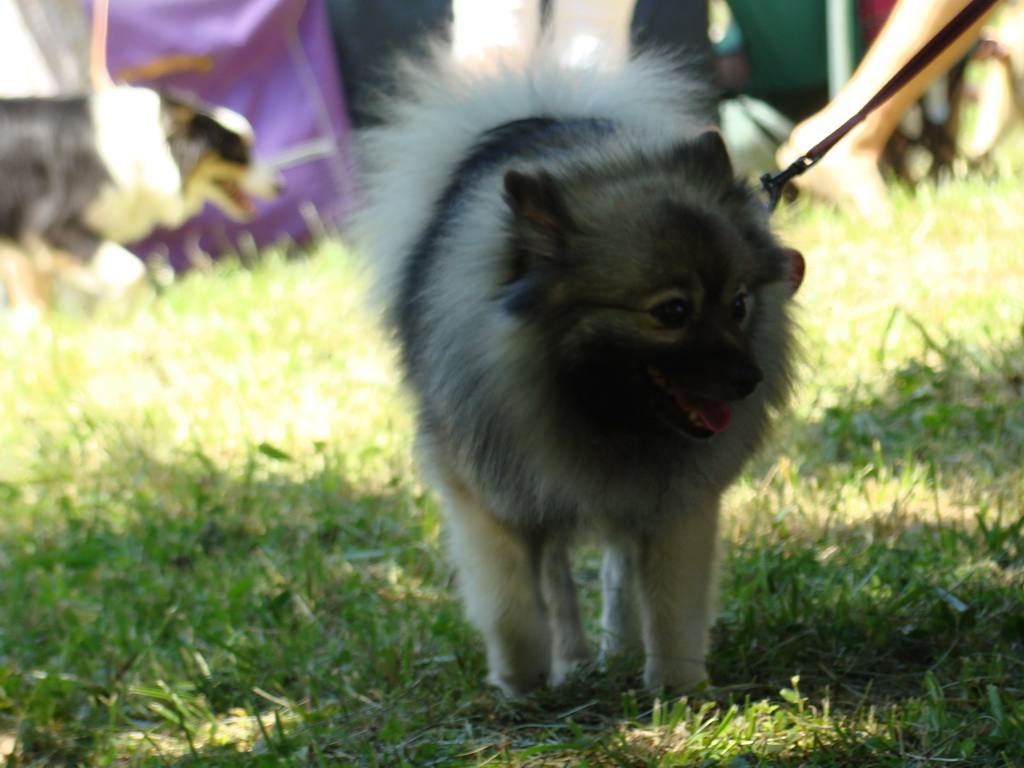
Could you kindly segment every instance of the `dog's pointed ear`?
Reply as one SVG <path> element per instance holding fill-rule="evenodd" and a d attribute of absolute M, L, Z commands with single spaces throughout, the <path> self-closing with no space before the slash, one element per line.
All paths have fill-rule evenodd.
<path fill-rule="evenodd" d="M 685 140 L 676 147 L 672 154 L 672 160 L 676 165 L 689 168 L 700 168 L 716 176 L 733 177 L 734 171 L 722 133 L 716 129 L 708 129 L 695 137 Z"/>
<path fill-rule="evenodd" d="M 170 136 L 185 135 L 188 131 L 192 122 L 196 117 L 198 113 L 196 108 L 185 102 L 163 92 L 159 92 L 161 107 L 161 117 L 162 125 L 165 135 Z"/>
<path fill-rule="evenodd" d="M 528 225 L 539 233 L 557 241 L 561 240 L 568 229 L 572 228 L 572 219 L 557 183 L 551 175 L 543 171 L 530 174 L 511 169 L 504 173 L 504 187 L 507 201 L 519 221 Z"/>
<path fill-rule="evenodd" d="M 565 257 L 567 236 L 575 227 L 563 193 L 555 179 L 544 171 L 527 173 L 508 169 L 504 175 L 505 198 L 515 217 L 515 229 L 503 283 L 504 287 L 503 304 L 509 312 L 516 315 L 526 314 L 543 305 L 557 281 L 557 270 L 547 269 L 562 262 Z"/>

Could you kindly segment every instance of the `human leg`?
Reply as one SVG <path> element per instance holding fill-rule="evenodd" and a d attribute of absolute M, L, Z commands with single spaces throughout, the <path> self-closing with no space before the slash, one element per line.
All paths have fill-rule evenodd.
<path fill-rule="evenodd" d="M 865 217 L 874 218 L 887 212 L 886 188 L 877 165 L 887 142 L 908 107 L 919 98 L 936 77 L 950 68 L 969 48 L 976 39 L 984 21 L 980 20 L 907 84 L 879 107 L 830 150 L 829 154 L 796 181 L 798 186 L 816 196 L 842 204 L 851 204 Z M 893 75 L 963 8 L 965 0 L 900 0 L 893 9 L 884 26 L 851 78 L 826 107 L 797 125 L 777 154 L 778 163 L 783 168 L 814 146 L 856 113 L 886 84 Z"/>

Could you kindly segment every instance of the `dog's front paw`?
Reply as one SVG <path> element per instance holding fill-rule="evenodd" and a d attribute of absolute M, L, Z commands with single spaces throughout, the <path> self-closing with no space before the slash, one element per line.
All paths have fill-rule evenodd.
<path fill-rule="evenodd" d="M 591 673 L 596 667 L 596 661 L 588 654 L 587 654 L 568 659 L 557 659 L 553 662 L 551 685 L 556 686 L 561 685 L 571 678 L 585 676 Z"/>
<path fill-rule="evenodd" d="M 673 695 L 685 695 L 708 690 L 710 686 L 710 682 L 705 666 L 702 662 L 686 662 L 669 665 L 655 663 L 649 660 L 644 673 L 644 682 L 648 690 L 655 692 L 663 690 Z"/>
<path fill-rule="evenodd" d="M 488 682 L 500 690 L 502 694 L 511 699 L 520 699 L 545 686 L 549 682 L 547 670 L 533 669 L 525 670 L 492 670 L 488 677 Z"/>

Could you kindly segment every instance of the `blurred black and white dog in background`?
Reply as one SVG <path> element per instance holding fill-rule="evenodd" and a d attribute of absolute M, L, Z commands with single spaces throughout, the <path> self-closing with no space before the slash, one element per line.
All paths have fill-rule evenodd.
<path fill-rule="evenodd" d="M 405 377 L 419 404 L 418 452 L 448 506 L 448 544 L 468 616 L 484 636 L 491 681 L 511 696 L 558 683 L 591 659 L 570 568 L 569 547 L 581 535 L 596 537 L 604 546 L 601 649 L 607 654 L 636 648 L 645 652 L 645 685 L 685 692 L 704 681 L 712 616 L 719 499 L 763 440 L 773 411 L 785 405 L 793 385 L 791 297 L 803 276 L 803 258 L 771 235 L 762 202 L 735 177 L 721 135 L 711 130 L 702 90 L 682 77 L 674 64 L 645 55 L 612 71 L 564 68 L 540 55 L 526 65 L 468 69 L 438 56 L 431 67 L 411 67 L 400 74 L 405 91 L 385 108 L 384 123 L 364 136 L 366 202 L 360 221 L 371 266 L 378 269 L 389 321 L 400 345 Z"/>
<path fill-rule="evenodd" d="M 64 281 L 97 299 L 122 297 L 142 284 L 145 270 L 139 260 L 120 245 L 146 237 L 156 226 L 178 227 L 209 201 L 236 220 L 247 220 L 256 211 L 250 196 L 273 200 L 282 191 L 279 175 L 253 157 L 253 130 L 244 117 L 230 110 L 168 96 L 145 88 L 117 87 L 80 97 L 0 99 L 0 276 L 15 326 L 30 326 L 52 302 L 55 282 Z"/>

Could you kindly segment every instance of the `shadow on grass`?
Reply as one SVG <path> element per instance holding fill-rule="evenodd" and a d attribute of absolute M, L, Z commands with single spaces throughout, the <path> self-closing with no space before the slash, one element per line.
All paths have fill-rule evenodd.
<path fill-rule="evenodd" d="M 67 456 L 53 455 L 54 477 L 29 487 L 0 486 L 8 526 L 0 531 L 0 731 L 17 732 L 21 746 L 14 763 L 89 764 L 103 755 L 151 754 L 152 764 L 423 764 L 474 753 L 493 755 L 550 744 L 580 744 L 609 765 L 635 765 L 639 755 L 622 735 L 637 722 L 650 729 L 655 700 L 629 691 L 640 686 L 635 666 L 614 667 L 515 707 L 485 691 L 479 641 L 462 620 L 437 543 L 438 522 L 433 503 L 399 480 L 370 486 L 348 481 L 352 459 L 319 446 L 302 458 L 262 444 L 229 461 L 214 461 L 199 450 L 167 459 L 132 441 L 111 440 L 99 470 L 77 469 Z M 766 535 L 739 542 L 726 556 L 721 619 L 716 626 L 710 672 L 726 698 L 744 709 L 761 700 L 782 708 L 797 706 L 783 693 L 799 675 L 801 700 L 842 713 L 892 708 L 930 697 L 969 709 L 997 691 L 1024 688 L 1024 602 L 1018 576 L 1024 569 L 1024 520 L 1000 519 L 982 527 L 874 521 L 796 536 L 781 519 Z M 1020 470 L 1024 430 L 1020 413 L 1021 347 L 980 358 L 969 350 L 936 345 L 934 359 L 907 363 L 882 393 L 858 396 L 798 430 L 819 462 L 896 467 L 905 459 L 959 467 L 982 464 L 986 473 Z M 827 746 L 834 765 L 858 761 L 866 748 L 860 738 Z M 799 765 L 783 757 L 764 764 Z"/>
<path fill-rule="evenodd" d="M 924 681 L 935 675 L 954 700 L 984 702 L 988 689 L 1017 690 L 1024 682 L 1024 495 L 1024 344 L 1019 340 L 1001 347 L 980 349 L 954 341 L 938 342 L 919 326 L 927 350 L 897 366 L 883 386 L 855 388 L 845 400 L 824 410 L 819 420 L 791 425 L 787 437 L 793 464 L 792 493 L 799 497 L 801 482 L 815 488 L 798 502 L 862 506 L 869 515 L 837 515 L 835 522 L 809 526 L 777 509 L 768 530 L 740 537 L 726 554 L 722 617 L 716 628 L 712 673 L 718 683 L 756 698 L 777 696 L 790 675 L 799 675 L 807 697 L 849 709 L 865 705 L 882 708 L 927 695 Z M 918 507 L 908 514 L 902 499 L 912 492 L 942 494 L 963 513 L 944 520 Z M 891 492 L 862 493 L 862 487 L 891 482 Z M 828 509 L 811 518 L 829 519 Z"/>
<path fill-rule="evenodd" d="M 966 472 L 993 477 L 1005 471 L 1018 472 L 1024 464 L 1024 339 L 996 349 L 971 346 L 955 340 L 939 341 L 911 318 L 926 344 L 923 355 L 903 361 L 883 387 L 862 387 L 849 392 L 844 402 L 825 408 L 820 420 L 794 427 L 796 443 L 812 465 L 835 463 L 861 468 L 882 465 L 899 472 L 916 463 L 941 471 Z"/>
<path fill-rule="evenodd" d="M 0 731 L 18 736 L 20 758 L 11 763 L 89 764 L 101 753 L 141 750 L 169 756 L 193 744 L 233 742 L 247 748 L 268 741 L 268 735 L 325 720 L 353 718 L 372 731 L 379 704 L 410 684 L 436 678 L 435 659 L 448 676 L 448 689 L 424 683 L 433 693 L 422 714 L 451 703 L 463 674 L 478 675 L 479 662 L 460 658 L 468 639 L 458 609 L 446 595 L 447 570 L 437 551 L 433 506 L 398 481 L 371 487 L 346 481 L 350 459 L 318 446 L 311 455 L 295 459 L 269 445 L 253 446 L 228 469 L 199 451 L 159 459 L 148 447 L 113 438 L 102 449 L 108 460 L 97 468 L 77 468 L 55 454 L 37 483 L 0 486 L 4 522 L 0 532 Z M 268 722 L 253 717 L 274 713 Z"/>
<path fill-rule="evenodd" d="M 1020 588 L 1020 575 L 1024 568 L 1024 518 L 1015 518 L 979 530 L 945 524 L 919 524 L 884 531 L 873 521 L 847 526 L 813 538 L 789 537 L 783 525 L 766 540 L 741 542 L 726 557 L 721 617 L 716 627 L 711 676 L 721 685 L 748 693 L 755 698 L 776 695 L 792 674 L 801 676 L 801 687 L 813 697 L 852 704 L 865 700 L 885 701 L 920 692 L 920 679 L 930 671 L 950 680 L 977 679 L 1015 687 L 1024 682 L 1024 593 Z"/>

